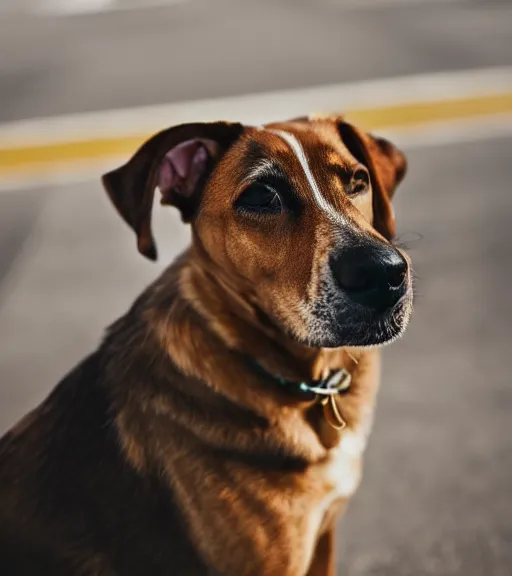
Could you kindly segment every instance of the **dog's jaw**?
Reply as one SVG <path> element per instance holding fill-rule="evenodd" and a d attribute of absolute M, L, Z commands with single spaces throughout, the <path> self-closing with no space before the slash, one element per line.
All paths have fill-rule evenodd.
<path fill-rule="evenodd" d="M 306 343 L 310 346 L 326 348 L 349 347 L 370 347 L 390 344 L 400 338 L 404 333 L 408 325 L 413 310 L 413 293 L 411 285 L 393 308 L 377 315 L 360 305 L 356 305 L 347 299 L 328 279 L 325 283 L 321 295 L 309 308 L 308 337 Z"/>

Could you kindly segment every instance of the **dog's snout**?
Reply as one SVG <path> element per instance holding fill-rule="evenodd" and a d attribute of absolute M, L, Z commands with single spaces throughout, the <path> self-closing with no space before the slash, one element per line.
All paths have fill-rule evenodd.
<path fill-rule="evenodd" d="M 408 266 L 406 260 L 396 249 L 389 245 L 382 244 L 377 246 L 366 245 L 343 249 L 339 251 L 330 258 L 330 265 L 338 286 L 353 300 L 363 305 L 382 311 L 394 305 L 406 291 Z"/>

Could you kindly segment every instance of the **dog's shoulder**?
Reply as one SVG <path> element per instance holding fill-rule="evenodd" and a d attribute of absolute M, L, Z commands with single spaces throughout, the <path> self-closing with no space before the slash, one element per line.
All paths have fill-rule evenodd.
<path fill-rule="evenodd" d="M 58 494 L 58 498 L 65 499 L 67 483 L 89 465 L 91 473 L 95 467 L 94 462 L 109 449 L 108 434 L 108 400 L 101 384 L 101 354 L 96 352 L 84 360 L 66 376 L 61 381 L 44 401 L 9 430 L 0 441 L 0 515 L 11 509 L 19 510 L 33 505 L 37 509 L 39 503 L 31 501 L 31 493 L 44 502 L 49 494 Z"/>
<path fill-rule="evenodd" d="M 98 405 L 97 398 L 99 366 L 100 360 L 97 352 L 84 360 L 66 376 L 61 381 L 41 404 L 25 416 L 6 433 L 0 440 L 0 478 L 4 479 L 7 474 L 15 474 L 15 469 L 10 466 L 5 465 L 6 461 L 12 464 L 15 460 L 21 460 L 26 455 L 30 455 L 26 462 L 36 464 L 38 457 L 44 457 L 51 447 L 48 442 L 51 435 L 52 444 L 61 437 L 65 437 L 69 427 L 76 428 L 79 423 L 72 413 L 77 401 L 85 408 L 92 408 L 94 413 L 98 413 Z"/>
<path fill-rule="evenodd" d="M 173 567 L 184 567 L 180 573 L 204 574 L 203 565 L 189 541 L 169 486 L 161 480 L 156 472 L 135 470 L 126 457 L 115 421 L 115 408 L 107 379 L 109 362 L 120 367 L 121 360 L 115 358 L 115 342 L 106 342 L 64 377 L 42 404 L 26 416 L 0 440 L 0 573 L 15 576 L 82 574 L 122 575 L 169 574 Z M 122 319 L 116 329 L 123 333 Z"/>
<path fill-rule="evenodd" d="M 69 522 L 72 512 L 85 497 L 80 485 L 85 486 L 87 480 L 93 481 L 95 471 L 91 455 L 101 456 L 105 433 L 98 424 L 105 419 L 105 402 L 99 391 L 100 355 L 95 353 L 83 361 L 62 380 L 45 400 L 10 429 L 0 441 L 0 572 L 7 569 L 9 574 L 62 574 L 70 570 L 69 561 L 64 559 L 65 539 L 80 528 L 76 522 Z"/>

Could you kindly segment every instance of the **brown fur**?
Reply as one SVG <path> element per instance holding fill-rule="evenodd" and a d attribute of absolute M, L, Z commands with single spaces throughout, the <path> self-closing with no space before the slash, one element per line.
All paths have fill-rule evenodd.
<path fill-rule="evenodd" d="M 105 177 L 105 185 L 117 208 L 137 234 L 139 250 L 151 258 L 157 255 L 149 223 L 155 174 L 165 152 L 176 142 L 191 136 L 214 139 L 218 144 L 197 194 L 190 198 L 166 197 L 193 223 L 193 245 L 140 296 L 130 311 L 110 328 L 100 348 L 65 378 L 40 407 L 9 432 L 0 442 L 0 573 L 11 576 L 117 575 L 334 576 L 334 519 L 360 481 L 362 449 L 357 448 L 368 432 L 379 379 L 379 353 L 377 349 L 314 348 L 304 343 L 308 336 L 298 302 L 317 290 L 317 277 L 336 232 L 312 205 L 305 181 L 284 143 L 266 131 L 219 123 L 210 125 L 190 125 L 161 133 L 142 148 L 127 166 Z M 266 128 L 285 128 L 300 139 L 328 200 L 366 235 L 391 238 L 395 229 L 389 200 L 406 167 L 403 156 L 336 118 L 312 122 L 298 121 Z M 264 223 L 256 227 L 233 214 L 230 206 L 245 183 L 241 161 L 249 152 L 278 159 L 286 168 L 295 190 L 310 207 L 300 222 L 290 223 L 287 234 Z M 320 405 L 280 389 L 271 377 L 254 370 L 247 358 L 255 358 L 270 373 L 298 380 L 317 378 L 330 368 L 347 367 L 354 377 L 350 392 L 337 402 L 348 428 L 339 433 L 326 422 Z M 360 161 L 369 167 L 374 198 L 350 200 L 343 195 L 344 184 L 332 174 L 349 173 Z"/>

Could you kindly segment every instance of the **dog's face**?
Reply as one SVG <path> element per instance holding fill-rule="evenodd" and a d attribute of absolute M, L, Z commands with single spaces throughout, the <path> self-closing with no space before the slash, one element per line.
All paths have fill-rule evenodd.
<path fill-rule="evenodd" d="M 404 332 L 412 306 L 411 275 L 407 257 L 390 243 L 394 233 L 394 220 L 390 201 L 395 188 L 405 174 L 405 157 L 388 142 L 363 133 L 340 118 L 304 119 L 256 128 L 224 123 L 183 125 L 160 133 L 145 144 L 127 165 L 104 176 L 104 184 L 118 210 L 137 233 L 139 250 L 151 259 L 157 256 L 150 228 L 150 214 L 154 187 L 159 186 L 163 203 L 177 205 L 185 219 L 193 224 L 194 240 L 210 263 L 255 306 L 259 308 L 286 332 L 300 342 L 317 347 L 362 346 L 381 344 L 391 341 Z"/>

